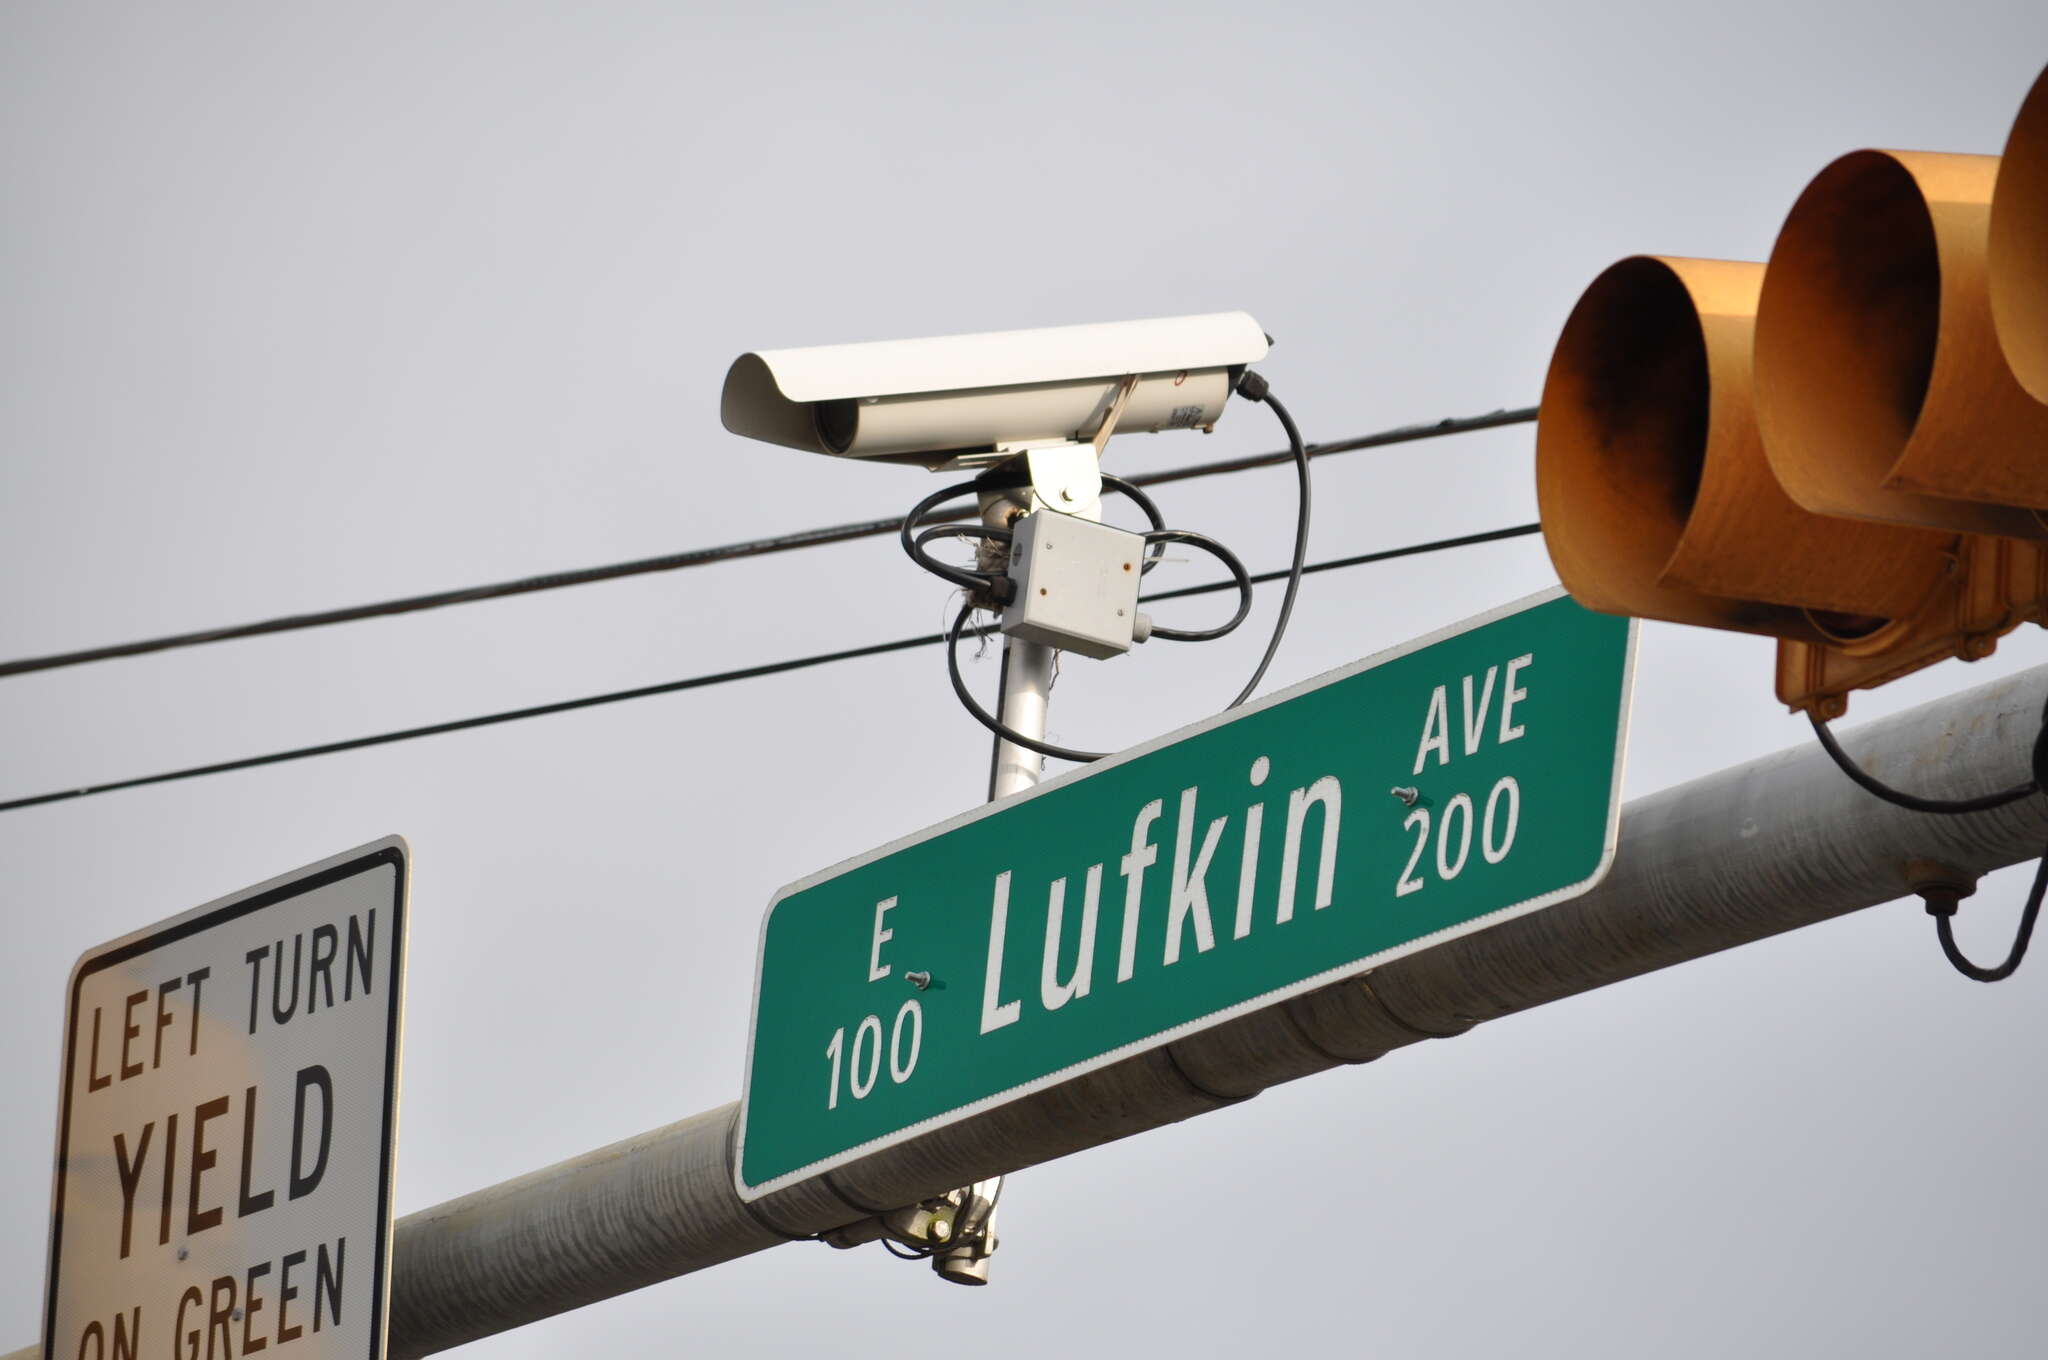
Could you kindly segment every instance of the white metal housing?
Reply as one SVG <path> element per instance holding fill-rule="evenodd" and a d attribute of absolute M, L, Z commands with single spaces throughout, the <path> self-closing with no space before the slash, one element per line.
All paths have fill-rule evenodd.
<path fill-rule="evenodd" d="M 1211 427 L 1220 416 L 1237 372 L 1266 356 L 1270 341 L 1253 318 L 1242 311 L 1139 321 L 754 352 L 741 355 L 728 371 L 721 402 L 722 421 L 732 433 L 808 451 L 940 466 L 1005 445 L 1089 438 L 1107 413 L 1125 376 L 1138 378 L 1116 427 L 1120 432 Z"/>
<path fill-rule="evenodd" d="M 1008 574 L 1017 586 L 1015 598 L 1004 608 L 1002 630 L 1006 635 L 1102 660 L 1128 651 L 1132 644 L 1145 540 L 1141 535 L 1079 517 L 1042 510 L 1016 521 Z"/>

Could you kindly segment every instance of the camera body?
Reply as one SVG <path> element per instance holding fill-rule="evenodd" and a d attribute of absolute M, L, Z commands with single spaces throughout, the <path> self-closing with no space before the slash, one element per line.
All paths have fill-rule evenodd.
<path fill-rule="evenodd" d="M 1230 312 L 1139 321 L 754 352 L 741 355 L 728 370 L 721 401 L 722 423 L 735 434 L 816 453 L 941 468 L 984 464 L 1033 445 L 1088 440 L 1106 419 L 1127 379 L 1134 379 L 1115 426 L 1119 433 L 1213 427 L 1245 367 L 1265 357 L 1271 341 L 1248 313 Z"/>

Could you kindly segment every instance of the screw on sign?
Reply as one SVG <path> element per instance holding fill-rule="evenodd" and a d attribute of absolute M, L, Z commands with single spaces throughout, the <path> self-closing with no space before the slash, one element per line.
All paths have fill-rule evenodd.
<path fill-rule="evenodd" d="M 408 851 L 395 836 L 201 907 L 86 953 L 74 969 L 68 999 L 43 1348 L 48 1357 L 221 1360 L 275 1350 L 294 1357 L 382 1355 L 388 1305 L 391 1173 L 402 1002 Z"/>

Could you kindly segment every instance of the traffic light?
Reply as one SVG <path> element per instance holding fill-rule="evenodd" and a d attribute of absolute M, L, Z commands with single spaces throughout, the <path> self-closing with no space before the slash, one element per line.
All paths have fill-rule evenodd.
<path fill-rule="evenodd" d="M 1988 221 L 2000 162 L 1998 157 L 1861 150 L 1838 159 L 1811 182 L 1792 209 L 1771 253 L 1759 305 L 1755 351 L 1758 421 L 1773 468 L 1793 499 L 1822 514 L 2030 539 L 2048 538 L 2048 525 L 2028 507 L 2048 507 L 2048 408 L 2024 391 L 2001 356 L 1992 321 L 1987 283 Z"/>
<path fill-rule="evenodd" d="M 2048 403 L 2048 70 L 2044 70 L 2026 99 L 2008 138 L 1990 218 L 1989 277 L 1992 310 L 2000 343 L 2016 378 L 2035 399 Z"/>
<path fill-rule="evenodd" d="M 1877 685 L 1950 656 L 1983 657 L 2018 623 L 2048 616 L 2048 411 L 2003 358 L 1998 331 L 2024 332 L 2048 359 L 2048 210 L 2048 71 L 2015 128 L 2002 176 L 1998 157 L 1867 151 L 1842 157 L 1813 180 L 1790 213 L 1767 264 L 1636 256 L 1609 268 L 1582 295 L 1554 350 L 1537 423 L 1538 491 L 1546 542 L 1564 585 L 1588 608 L 1777 637 L 1777 693 L 1790 707 L 1838 717 L 1850 690 Z M 2000 256 L 1990 250 L 1994 190 L 2001 196 Z"/>

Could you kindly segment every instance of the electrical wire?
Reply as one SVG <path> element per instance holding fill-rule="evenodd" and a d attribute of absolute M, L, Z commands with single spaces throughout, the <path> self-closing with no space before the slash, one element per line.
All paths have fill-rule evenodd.
<path fill-rule="evenodd" d="M 1436 422 L 1414 424 L 1343 440 L 1306 445 L 1308 454 L 1314 458 L 1532 422 L 1536 421 L 1539 407 L 1500 409 L 1479 416 L 1443 419 Z M 1144 475 L 1136 480 L 1148 487 L 1194 478 L 1285 464 L 1294 457 L 1291 449 L 1178 467 Z"/>
<path fill-rule="evenodd" d="M 1945 956 L 1958 972 L 1975 981 L 1990 983 L 2004 980 L 2015 972 L 2027 950 L 2048 884 L 2048 847 L 2044 847 L 2044 854 L 2039 863 L 2008 954 L 2002 964 L 1989 968 L 1976 965 L 1964 956 L 1953 936 L 1952 921 L 1957 906 L 1953 898 L 1938 901 L 1933 895 L 1926 898 L 1929 914 L 1935 917 L 1938 940 Z"/>
<path fill-rule="evenodd" d="M 958 665 L 958 641 L 966 623 L 979 606 L 971 599 L 961 607 L 945 637 L 948 678 L 960 703 L 975 720 L 999 738 L 1023 749 L 1076 763 L 1092 763 L 1109 753 L 1085 751 L 1061 746 L 1017 732 L 981 706 L 967 685 Z"/>
<path fill-rule="evenodd" d="M 0 663 L 0 678 L 112 659 L 484 601 L 643 574 L 689 568 L 883 535 L 899 530 L 901 517 L 889 516 L 594 567 L 560 571 L 477 586 L 408 596 L 369 604 L 285 616 Z M 1534 421 L 1538 408 L 1527 407 L 1401 427 L 1336 442 L 1308 446 L 1309 456 L 1320 457 Z M 1126 486 L 1148 486 L 1275 465 L 1295 457 L 1291 449 L 1163 470 L 1131 479 Z"/>
<path fill-rule="evenodd" d="M 1821 745 L 1834 762 L 1851 781 L 1881 799 L 1912 811 L 1942 815 L 1956 815 L 1989 810 L 2005 806 L 2041 791 L 2041 784 L 2036 780 L 1993 793 L 1965 799 L 1948 800 L 1924 798 L 1892 788 L 1859 767 L 1847 754 L 1833 735 L 1827 722 L 1809 710 L 1808 716 Z"/>
<path fill-rule="evenodd" d="M 1239 587 L 1240 598 L 1236 612 L 1223 624 L 1207 629 L 1179 629 L 1153 624 L 1149 636 L 1175 642 L 1205 642 L 1219 639 L 1233 632 L 1248 617 L 1253 601 L 1253 583 L 1243 564 L 1231 550 L 1207 535 L 1185 530 L 1163 530 L 1145 534 L 1147 544 L 1180 543 L 1195 547 L 1212 555 L 1231 572 L 1233 582 Z"/>
<path fill-rule="evenodd" d="M 925 544 L 945 537 L 977 538 L 1008 543 L 1014 537 L 1011 529 L 996 526 L 943 523 L 913 534 L 915 528 L 937 517 L 937 508 L 948 501 L 993 490 L 1006 490 L 1015 485 L 1007 472 L 999 479 L 982 477 L 944 487 L 920 500 L 903 518 L 898 526 L 899 545 L 918 566 L 976 597 L 997 604 L 1007 604 L 1013 596 L 1014 584 L 1005 573 L 955 566 L 925 553 Z M 1108 474 L 1099 474 L 1102 485 L 1131 499 L 1144 512 L 1155 534 L 1167 532 L 1158 504 L 1133 482 Z M 1146 556 L 1140 571 L 1149 573 L 1160 559 L 1157 550 Z"/>
<path fill-rule="evenodd" d="M 947 633 L 946 656 L 949 681 L 958 699 L 976 721 L 1001 740 L 1038 754 L 1084 764 L 1104 758 L 1110 752 L 1090 752 L 1058 745 L 1019 732 L 981 706 L 969 689 L 958 665 L 958 641 L 969 615 L 976 609 L 1013 600 L 1015 583 L 1005 574 L 966 571 L 929 559 L 918 550 L 929 533 L 912 540 L 911 523 L 944 499 L 962 494 L 964 485 L 946 489 L 919 503 L 903 520 L 902 543 L 914 560 L 945 579 L 968 586 L 967 602 Z M 1240 707 L 1252 694 L 1269 669 L 1287 629 L 1304 572 L 1312 502 L 1308 456 L 1298 428 L 1283 405 L 1273 398 L 1267 380 L 1249 369 L 1240 375 L 1235 391 L 1249 400 L 1269 405 L 1281 423 L 1298 471 L 1299 487 L 1295 540 L 1286 589 L 1268 644 L 1250 679 L 1224 710 Z M 1147 504 L 1156 528 L 1144 536 L 1147 543 L 1182 542 L 1213 554 L 1231 570 L 1241 592 L 1239 609 L 1224 625 L 1204 631 L 1153 627 L 1151 634 L 1172 641 L 1213 641 L 1232 633 L 1248 616 L 1252 600 L 1252 582 L 1236 556 L 1216 540 L 1193 531 L 1160 529 L 1158 511 Z M 980 586 L 980 594 L 966 581 L 969 576 Z M 1121 479 L 1104 478 L 1106 485 Z"/>
<path fill-rule="evenodd" d="M 278 752 L 0 801 L 2 812 L 122 790 L 259 767 L 620 702 L 788 672 L 836 662 L 886 654 L 944 642 L 949 634 L 941 632 L 707 674 L 673 681 Z M 1363 565 L 1535 534 L 1541 526 L 1533 523 L 1367 553 L 1305 566 L 1302 575 Z M 1187 597 L 1238 588 L 1235 579 L 1179 588 L 1145 597 L 1141 602 Z M 1250 576 L 1254 585 L 1287 578 L 1292 572 L 1286 569 Z"/>
<path fill-rule="evenodd" d="M 1298 501 L 1295 540 L 1288 580 L 1278 615 L 1264 655 L 1245 687 L 1227 707 L 1236 708 L 1248 699 L 1265 675 L 1277 652 L 1289 622 L 1304 571 L 1312 503 L 1308 455 L 1297 427 L 1286 408 L 1272 395 L 1264 379 L 1254 372 L 1246 371 L 1237 387 L 1240 394 L 1266 405 L 1280 421 L 1293 454 L 1298 476 Z"/>
<path fill-rule="evenodd" d="M 1004 579 L 999 574 L 954 566 L 923 552 L 923 544 L 932 534 L 914 536 L 913 532 L 941 503 L 979 493 L 982 483 L 976 479 L 949 485 L 921 499 L 901 520 L 898 528 L 899 544 L 910 558 L 922 568 L 968 592 L 970 596 L 988 595 L 1000 603 L 1004 601 L 998 581 Z M 978 526 L 974 531 L 984 537 L 1009 536 L 1010 530 L 993 526 Z"/>
<path fill-rule="evenodd" d="M 878 1239 L 891 1255 L 903 1260 L 928 1260 L 955 1250 L 974 1247 L 986 1236 L 1001 1198 L 1008 1177 L 995 1177 L 995 1191 L 986 1200 L 987 1207 L 977 1219 L 971 1212 L 974 1197 L 971 1188 L 967 1193 L 967 1200 L 956 1207 L 954 1235 L 941 1242 L 911 1243 L 884 1236 Z"/>
<path fill-rule="evenodd" d="M 1833 735 L 1828 724 L 1809 709 L 1808 715 L 1822 748 L 1853 783 L 1885 801 L 1916 812 L 1940 815 L 1958 815 L 2001 808 L 2040 792 L 2048 785 L 2048 707 L 2044 707 L 2042 722 L 2031 753 L 2031 780 L 1998 792 L 1965 799 L 1930 799 L 1897 790 L 1876 779 L 1852 760 Z M 2013 975 L 2026 953 L 2048 884 L 2048 845 L 2044 849 L 2007 957 L 2002 963 L 1989 969 L 1973 963 L 1962 953 L 1954 937 L 1952 920 L 1958 909 L 1961 891 L 1953 886 L 1944 889 L 1924 886 L 1920 891 L 1928 913 L 1935 918 L 1938 941 L 1943 954 L 1958 972 L 1978 982 L 1997 982 Z"/>

